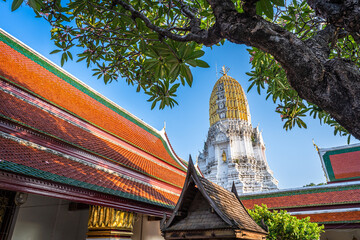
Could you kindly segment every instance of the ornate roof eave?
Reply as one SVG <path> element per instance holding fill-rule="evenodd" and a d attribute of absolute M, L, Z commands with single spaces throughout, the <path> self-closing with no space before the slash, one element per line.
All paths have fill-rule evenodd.
<path fill-rule="evenodd" d="M 12 173 L 0 170 L 0 188 L 11 191 L 15 191 L 33 194 L 37 194 L 45 196 L 59 198 L 71 201 L 92 205 L 99 205 L 128 211 L 162 217 L 164 213 L 170 214 L 171 209 L 151 204 L 128 199 L 91 190 L 69 185 L 41 179 L 14 173 Z"/>

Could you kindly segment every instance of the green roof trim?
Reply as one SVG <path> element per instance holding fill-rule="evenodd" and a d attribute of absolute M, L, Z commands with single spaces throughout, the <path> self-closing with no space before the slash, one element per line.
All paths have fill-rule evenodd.
<path fill-rule="evenodd" d="M 241 200 L 249 200 L 254 199 L 269 198 L 298 195 L 309 194 L 323 193 L 326 192 L 333 192 L 351 190 L 355 190 L 360 189 L 360 184 L 356 184 L 358 185 L 340 186 L 322 188 L 318 188 L 312 189 L 302 188 L 298 190 L 294 190 L 282 192 L 269 193 L 256 195 L 244 196 L 240 197 Z M 360 203 L 360 198 L 359 201 Z"/>
<path fill-rule="evenodd" d="M 91 90 L 72 78 L 66 74 L 62 72 L 51 64 L 30 51 L 19 44 L 12 39 L 5 35 L 0 30 L 0 40 L 12 48 L 25 56 L 46 69 L 47 70 L 57 76 L 63 80 L 94 99 L 118 114 L 140 127 L 146 131 L 150 133 L 162 141 L 163 145 L 170 156 L 177 162 L 179 161 L 172 154 L 163 138 L 159 134 L 148 127 L 144 124 L 135 119 L 124 112 L 116 106 L 100 96 Z M 130 143 L 133 145 L 143 150 L 143 149 L 133 143 Z M 159 158 L 161 157 L 155 156 L 158 158 L 165 161 L 166 160 Z M 185 169 L 181 168 L 180 169 L 185 171 Z"/>
<path fill-rule="evenodd" d="M 85 182 L 80 181 L 66 177 L 47 172 L 37 169 L 19 164 L 14 163 L 4 160 L 0 160 L 0 169 L 3 170 L 13 172 L 43 179 L 60 183 L 70 185 L 87 189 L 117 196 L 151 204 L 171 209 L 172 209 L 176 206 L 167 204 L 157 201 L 150 200 L 136 195 L 103 187 Z"/>
<path fill-rule="evenodd" d="M 360 175 L 359 177 L 356 177 L 344 178 L 331 180 L 331 182 L 337 182 L 348 181 L 359 180 L 360 179 Z"/>
<path fill-rule="evenodd" d="M 344 223 L 348 224 L 355 223 L 360 223 L 360 220 L 351 220 L 349 221 L 337 221 L 321 222 L 316 222 L 319 224 L 346 224 Z"/>
<path fill-rule="evenodd" d="M 333 168 L 331 163 L 330 156 L 333 155 L 337 155 L 347 153 L 360 151 L 360 146 L 356 146 L 356 147 L 347 148 L 334 150 L 327 151 L 323 156 L 323 158 L 326 170 L 328 174 L 330 182 L 331 181 L 340 181 L 349 180 L 360 179 L 360 176 L 357 177 L 347 178 L 336 179 Z"/>

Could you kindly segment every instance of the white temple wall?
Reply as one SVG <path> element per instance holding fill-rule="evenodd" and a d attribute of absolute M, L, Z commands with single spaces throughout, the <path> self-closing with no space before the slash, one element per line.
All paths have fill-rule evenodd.
<path fill-rule="evenodd" d="M 261 148 L 260 152 L 261 152 L 262 159 L 263 159 L 267 167 L 268 167 L 268 165 L 265 152 L 266 149 L 265 146 L 262 145 Z"/>
<path fill-rule="evenodd" d="M 272 173 L 267 164 L 265 155 L 265 147 L 262 141 L 261 133 L 256 128 L 252 130 L 251 125 L 236 122 L 224 121 L 210 127 L 208 137 L 203 153 L 200 154 L 199 166 L 205 177 L 210 180 L 230 190 L 233 182 L 234 182 L 239 193 L 244 192 L 253 192 L 266 190 L 277 189 L 277 181 L 272 177 Z M 222 156 L 224 150 L 227 158 L 225 163 Z M 209 164 L 213 158 L 215 161 Z"/>
<path fill-rule="evenodd" d="M 264 161 L 263 155 L 262 155 L 260 147 L 257 143 L 254 147 L 254 156 L 255 158 L 261 160 L 259 161 Z"/>
<path fill-rule="evenodd" d="M 68 211 L 69 201 L 60 199 L 47 197 L 39 195 L 29 194 L 26 202 L 20 206 L 11 240 L 85 240 L 88 229 L 87 226 L 89 210 L 88 209 L 72 211 Z M 149 220 L 147 215 L 137 214 L 137 215 L 134 225 L 132 240 L 165 240 L 161 235 L 160 226 L 160 220 Z"/>
<path fill-rule="evenodd" d="M 79 240 L 86 238 L 88 217 L 88 209 L 83 210 L 68 211 L 69 201 L 37 195 L 29 194 L 26 202 L 20 206 L 11 240 Z"/>
<path fill-rule="evenodd" d="M 234 136 L 232 138 L 232 146 L 231 146 L 233 153 L 233 160 L 234 158 L 239 159 L 241 155 L 241 153 L 245 150 L 244 143 L 243 139 L 239 138 L 241 137 L 239 136 L 240 137 Z"/>
<path fill-rule="evenodd" d="M 161 236 L 160 225 L 160 220 L 149 220 L 147 215 L 137 214 L 136 221 L 135 219 L 134 227 L 133 231 L 134 233 L 131 239 L 134 240 L 163 240 L 165 239 Z"/>
<path fill-rule="evenodd" d="M 328 229 L 323 233 L 321 234 L 320 239 L 321 240 L 351 240 L 360 239 L 360 229 Z"/>
<path fill-rule="evenodd" d="M 226 142 L 222 142 L 216 145 L 215 146 L 215 159 L 217 159 L 217 171 L 216 177 L 218 184 L 225 187 L 226 185 L 227 187 L 228 179 L 228 161 L 226 161 L 224 162 L 222 157 L 223 153 L 224 152 L 225 152 L 226 158 L 229 159 L 229 154 L 230 150 L 228 147 L 229 145 L 227 141 Z M 225 136 L 221 136 L 220 138 L 222 141 Z"/>

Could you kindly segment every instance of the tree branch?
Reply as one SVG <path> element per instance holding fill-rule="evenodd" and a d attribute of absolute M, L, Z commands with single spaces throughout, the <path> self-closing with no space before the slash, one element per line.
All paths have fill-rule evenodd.
<path fill-rule="evenodd" d="M 322 57 L 322 61 L 327 61 L 325 60 L 329 57 L 330 51 L 329 44 L 336 40 L 337 36 L 337 30 L 334 26 L 330 25 L 329 25 L 324 29 L 319 31 L 311 38 L 305 41 L 308 47 L 312 49 L 321 59 Z"/>
<path fill-rule="evenodd" d="M 236 12 L 231 0 L 208 0 L 213 10 L 217 23 L 220 27 L 221 31 L 221 36 L 234 43 L 243 44 L 261 49 L 263 51 L 271 54 L 282 66 L 286 72 L 289 83 L 296 90 L 300 97 L 319 106 L 327 112 L 351 133 L 356 138 L 360 139 L 360 99 L 360 71 L 353 63 L 340 59 L 328 60 L 328 45 L 336 36 L 336 27 L 330 26 L 319 32 L 310 40 L 304 42 L 294 34 L 275 24 L 267 21 L 259 16 L 250 16 L 247 14 Z"/>
<path fill-rule="evenodd" d="M 116 0 L 116 3 L 122 6 L 126 10 L 130 11 L 130 12 L 134 18 L 138 18 L 142 20 L 148 28 L 156 32 L 161 35 L 173 40 L 181 42 L 185 42 L 194 41 L 198 43 L 203 44 L 207 46 L 210 46 L 219 42 L 221 38 L 217 36 L 217 30 L 215 25 L 208 30 L 202 30 L 195 32 L 197 33 L 189 32 L 188 34 L 184 35 L 175 34 L 168 30 L 160 27 L 152 23 L 145 15 L 138 11 L 134 9 L 131 5 L 124 2 L 120 0 Z"/>
<path fill-rule="evenodd" d="M 328 23 L 329 23 L 337 27 L 345 28 L 344 29 L 353 35 L 354 38 L 359 44 L 360 40 L 360 4 L 359 0 L 345 0 L 341 1 L 331 0 L 307 0 L 308 4 L 315 10 L 318 15 L 326 19 Z"/>

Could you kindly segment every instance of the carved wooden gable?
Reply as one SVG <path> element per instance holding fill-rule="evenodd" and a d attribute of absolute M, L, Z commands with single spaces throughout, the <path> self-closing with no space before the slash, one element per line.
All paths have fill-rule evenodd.
<path fill-rule="evenodd" d="M 190 157 L 187 176 L 182 193 L 176 206 L 171 216 L 166 222 L 165 218 L 160 226 L 165 239 L 251 239 L 256 240 L 265 239 L 267 234 L 265 230 L 255 223 L 246 210 L 239 199 L 235 190 L 231 192 L 197 175 L 195 168 Z"/>

